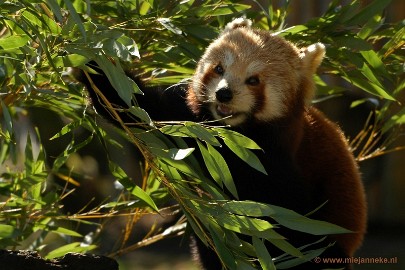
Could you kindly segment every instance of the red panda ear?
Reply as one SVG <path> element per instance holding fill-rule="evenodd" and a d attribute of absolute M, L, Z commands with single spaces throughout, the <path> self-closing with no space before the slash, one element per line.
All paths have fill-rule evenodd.
<path fill-rule="evenodd" d="M 252 22 L 250 19 L 242 18 L 237 18 L 227 24 L 223 32 L 224 33 L 235 29 L 244 27 L 249 28 L 252 26 Z"/>
<path fill-rule="evenodd" d="M 321 63 L 325 55 L 325 46 L 321 43 L 315 43 L 301 50 L 300 56 L 303 61 L 303 70 L 309 75 L 310 73 L 315 74 L 316 70 Z"/>
<path fill-rule="evenodd" d="M 302 60 L 302 90 L 304 94 L 305 104 L 310 105 L 313 97 L 315 93 L 315 85 L 313 80 L 313 76 L 321 63 L 325 55 L 325 46 L 321 43 L 315 43 L 305 48 L 301 49 L 300 57 Z"/>

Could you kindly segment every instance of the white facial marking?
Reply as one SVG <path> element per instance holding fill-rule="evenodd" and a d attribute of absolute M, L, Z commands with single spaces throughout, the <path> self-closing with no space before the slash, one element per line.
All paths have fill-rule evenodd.
<path fill-rule="evenodd" d="M 233 53 L 232 53 L 228 51 L 225 52 L 224 63 L 225 67 L 229 67 L 234 63 L 235 59 Z"/>
<path fill-rule="evenodd" d="M 228 87 L 228 83 L 226 79 L 221 79 L 223 80 L 220 80 L 217 86 L 217 89 L 226 88 Z"/>
<path fill-rule="evenodd" d="M 287 108 L 284 106 L 285 102 L 283 93 L 281 91 L 277 90 L 277 87 L 272 87 L 268 85 L 266 85 L 265 94 L 265 107 L 259 112 L 255 114 L 255 118 L 259 120 L 265 121 L 269 121 L 279 117 L 283 116 Z"/>

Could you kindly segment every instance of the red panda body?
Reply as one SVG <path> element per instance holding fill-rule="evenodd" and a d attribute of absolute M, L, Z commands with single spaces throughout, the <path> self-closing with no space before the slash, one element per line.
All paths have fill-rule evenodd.
<path fill-rule="evenodd" d="M 268 32 L 251 28 L 249 20 L 237 19 L 229 24 L 217 40 L 213 41 L 200 60 L 188 89 L 174 88 L 167 91 L 157 91 L 153 89 L 143 89 L 145 96 L 136 99 L 139 103 L 151 116 L 153 120 L 193 121 L 216 120 L 254 140 L 263 150 L 256 153 L 269 175 L 265 175 L 248 166 L 224 146 L 219 150 L 229 165 L 239 196 L 240 200 L 250 200 L 277 205 L 291 209 L 301 214 L 305 214 L 324 204 L 312 217 L 339 225 L 352 231 L 354 233 L 330 236 L 322 243 L 323 247 L 332 241 L 337 243 L 326 251 L 324 256 L 335 257 L 352 256 L 361 243 L 366 229 L 366 206 L 364 192 L 358 168 L 340 129 L 312 106 L 311 101 L 314 91 L 313 76 L 325 53 L 325 47 L 319 43 L 300 49 L 283 39 Z M 197 241 L 196 249 L 203 268 L 211 270 L 221 269 L 221 263 L 214 253 Z M 115 104 L 123 104 L 105 77 L 92 75 L 93 82 Z M 298 247 L 320 239 L 297 232 L 282 229 L 281 234 L 287 237 L 289 242 Z M 81 80 L 86 84 L 96 109 L 103 114 L 104 109 L 90 83 L 82 77 Z M 293 269 L 320 269 L 346 265 L 316 264 L 309 262 Z"/>

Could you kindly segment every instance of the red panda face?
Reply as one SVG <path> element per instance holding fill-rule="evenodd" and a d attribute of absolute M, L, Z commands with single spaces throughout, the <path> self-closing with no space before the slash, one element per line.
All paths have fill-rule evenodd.
<path fill-rule="evenodd" d="M 268 32 L 249 28 L 244 26 L 228 29 L 207 48 L 198 65 L 190 87 L 196 102 L 208 108 L 214 118 L 232 126 L 239 125 L 252 118 L 257 121 L 268 122 L 286 115 L 296 103 L 294 99 L 305 98 L 298 93 L 303 75 L 303 54 L 293 45 L 280 37 L 273 35 Z"/>

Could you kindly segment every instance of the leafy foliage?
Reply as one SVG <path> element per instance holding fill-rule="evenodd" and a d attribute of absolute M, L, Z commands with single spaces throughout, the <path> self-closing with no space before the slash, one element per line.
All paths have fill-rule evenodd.
<path fill-rule="evenodd" d="M 101 67 L 120 96 L 129 105 L 136 102 L 136 96 L 140 91 L 136 84 L 125 76 L 124 69 L 135 68 L 144 74 L 151 84 L 165 84 L 186 83 L 193 73 L 195 64 L 207 45 L 231 18 L 245 15 L 254 19 L 257 26 L 271 30 L 302 46 L 321 41 L 327 45 L 328 57 L 322 67 L 322 76 L 316 77 L 319 100 L 344 93 L 344 89 L 327 86 L 325 80 L 329 77 L 339 77 L 363 91 L 363 98 L 353 102 L 352 107 L 371 100 L 377 103 L 372 119 L 352 142 L 360 161 L 395 149 L 389 148 L 405 120 L 405 110 L 398 107 L 398 100 L 404 89 L 405 83 L 403 66 L 404 58 L 399 49 L 404 46 L 405 29 L 402 23 L 389 25 L 384 23 L 383 10 L 391 1 L 376 0 L 361 10 L 359 0 L 342 6 L 339 1 L 333 0 L 323 16 L 310 20 L 306 24 L 285 28 L 288 3 L 276 10 L 269 1 L 265 7 L 254 0 L 249 4 L 241 4 L 236 1 L 204 1 L 204 5 L 191 1 L 163 1 L 143 0 L 120 1 L 21 0 L 1 2 L 0 63 L 1 104 L 0 155 L 0 193 L 1 203 L 0 246 L 4 248 L 25 248 L 45 250 L 46 238 L 53 234 L 61 236 L 66 244 L 43 253 L 50 258 L 72 251 L 86 252 L 96 248 L 96 237 L 103 228 L 103 222 L 95 222 L 93 218 L 104 220 L 115 216 L 129 215 L 135 223 L 142 215 L 170 210 L 176 213 L 177 207 L 166 207 L 167 198 L 174 198 L 186 217 L 189 226 L 202 241 L 216 250 L 225 266 L 230 269 L 253 269 L 259 265 L 264 269 L 286 268 L 319 255 L 325 249 L 308 251 L 301 247 L 293 247 L 276 232 L 274 224 L 260 218 L 269 216 L 280 225 L 318 235 L 347 232 L 342 228 L 305 217 L 286 209 L 254 202 L 230 201 L 225 190 L 237 198 L 237 192 L 225 160 L 216 149 L 221 146 L 228 147 L 244 161 L 261 172 L 266 173 L 253 151 L 261 148 L 250 139 L 222 127 L 213 127 L 206 123 L 158 123 L 151 120 L 146 112 L 135 105 L 127 112 L 143 121 L 129 127 L 124 123 L 112 106 L 108 106 L 111 113 L 122 126 L 121 136 L 139 149 L 145 159 L 144 176 L 139 185 L 107 153 L 109 147 L 123 147 L 86 111 L 87 107 L 82 87 L 69 79 L 65 72 L 70 68 L 78 67 L 88 72 L 94 72 L 84 64 L 92 60 Z M 61 200 L 75 191 L 62 186 L 53 189 L 50 183 L 56 176 L 67 184 L 79 185 L 75 175 L 66 166 L 66 161 L 96 138 L 100 141 L 108 156 L 109 169 L 123 189 L 119 195 L 89 210 L 66 214 Z M 48 109 L 68 122 L 51 140 L 70 137 L 70 141 L 59 155 L 50 160 L 39 139 L 44 135 L 33 129 L 25 135 L 21 132 L 22 119 L 37 107 Z M 177 224 L 160 234 L 150 229 L 153 236 L 141 242 L 114 252 L 117 255 L 173 235 L 183 234 L 186 220 L 182 218 Z M 265 248 L 263 241 L 269 241 L 287 254 L 278 258 L 272 258 Z M 74 229 L 80 224 L 92 225 L 95 231 L 85 236 Z M 198 151 L 202 154 L 209 176 L 204 174 L 193 154 Z M 87 130 L 89 135 L 82 141 L 75 136 L 78 129 Z M 196 140 L 199 149 L 189 149 L 186 143 L 188 139 Z M 239 238 L 238 234 L 252 236 L 252 245 Z M 251 258 L 258 258 L 254 265 Z"/>

